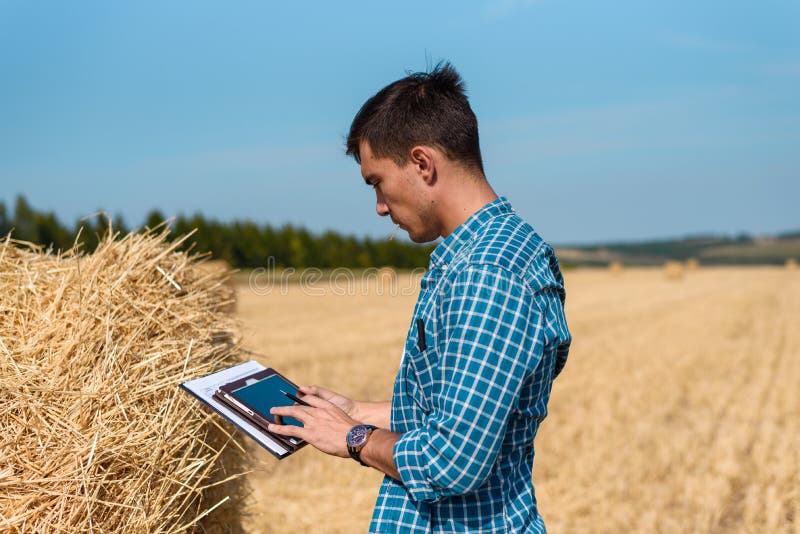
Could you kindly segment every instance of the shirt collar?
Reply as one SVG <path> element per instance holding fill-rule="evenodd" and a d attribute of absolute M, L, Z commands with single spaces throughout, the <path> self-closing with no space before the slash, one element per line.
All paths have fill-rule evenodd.
<path fill-rule="evenodd" d="M 439 244 L 431 254 L 429 269 L 443 268 L 449 264 L 458 251 L 471 241 L 479 229 L 490 220 L 500 215 L 514 212 L 510 203 L 506 198 L 501 196 L 484 206 L 474 213 Z"/>

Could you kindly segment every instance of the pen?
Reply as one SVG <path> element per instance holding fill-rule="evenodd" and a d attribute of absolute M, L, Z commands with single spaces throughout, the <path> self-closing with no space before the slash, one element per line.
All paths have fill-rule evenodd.
<path fill-rule="evenodd" d="M 283 390 L 280 390 L 282 394 L 283 394 L 290 399 L 295 402 L 301 405 L 306 406 L 310 406 L 308 403 L 302 400 L 296 396 Z"/>

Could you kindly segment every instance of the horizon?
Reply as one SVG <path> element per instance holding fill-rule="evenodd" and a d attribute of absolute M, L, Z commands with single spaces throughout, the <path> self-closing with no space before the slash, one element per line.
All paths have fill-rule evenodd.
<path fill-rule="evenodd" d="M 152 208 L 169 216 L 198 213 L 221 221 L 248 220 L 276 227 L 291 224 L 319 234 L 325 231 L 376 239 L 392 234 L 393 224 L 376 216 L 372 191 L 362 186 L 357 164 L 343 155 L 343 140 L 353 115 L 367 98 L 408 71 L 421 71 L 440 60 L 450 60 L 463 77 L 480 126 L 482 152 L 489 181 L 548 242 L 562 244 L 637 242 L 696 235 L 774 235 L 800 227 L 793 199 L 800 198 L 800 33 L 800 5 L 774 0 L 758 4 L 715 1 L 698 5 L 687 1 L 645 6 L 630 0 L 611 5 L 570 6 L 549 1 L 497 0 L 429 5 L 418 1 L 398 6 L 283 5 L 194 3 L 115 5 L 6 2 L 0 5 L 0 198 L 10 210 L 19 193 L 37 210 L 51 211 L 68 224 L 101 208 L 129 222 L 142 221 Z"/>
<path fill-rule="evenodd" d="M 628 245 L 677 241 L 687 241 L 709 239 L 725 239 L 732 240 L 743 238 L 751 240 L 793 238 L 795 234 L 800 235 L 800 226 L 786 229 L 771 233 L 759 234 L 740 232 L 730 234 L 705 232 L 618 241 L 586 242 L 548 242 L 556 248 L 592 248 L 609 246 Z M 304 226 L 290 223 L 275 225 L 268 222 L 259 222 L 248 219 L 237 219 L 225 220 L 207 216 L 200 212 L 189 213 L 165 214 L 156 208 L 147 211 L 148 216 L 158 211 L 164 216 L 163 221 L 173 226 L 178 218 L 189 219 L 193 217 L 202 217 L 206 222 L 226 225 L 241 224 L 254 224 L 260 228 L 269 227 L 274 230 L 279 230 L 284 227 L 291 226 L 298 230 L 308 231 L 311 235 L 319 237 L 328 232 L 334 232 L 345 238 L 354 238 L 360 240 L 369 239 L 376 242 L 393 240 L 424 247 L 441 241 L 441 236 L 433 241 L 422 243 L 413 243 L 407 236 L 393 231 L 385 236 L 358 235 L 331 228 L 315 231 Z M 114 225 L 119 223 L 118 214 L 112 214 L 102 209 L 97 209 L 92 213 L 71 222 L 63 220 L 57 213 L 43 210 L 32 204 L 22 195 L 29 208 L 38 214 L 53 215 L 58 223 L 70 231 L 74 230 L 84 221 L 92 221 L 104 216 L 109 217 Z M 122 225 L 125 230 L 134 232 L 143 230 L 147 223 L 144 219 L 136 224 L 132 224 L 123 217 Z M 5 207 L 5 213 L 10 223 L 15 214 L 14 204 L 9 206 L 0 198 L 0 207 Z M 12 239 L 14 238 L 12 225 Z"/>

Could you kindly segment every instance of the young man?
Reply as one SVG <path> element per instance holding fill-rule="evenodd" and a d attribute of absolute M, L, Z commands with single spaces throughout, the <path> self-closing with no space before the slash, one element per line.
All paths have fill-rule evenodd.
<path fill-rule="evenodd" d="M 477 121 L 465 95 L 463 83 L 453 67 L 444 63 L 429 73 L 416 73 L 389 85 L 367 101 L 352 121 L 346 149 L 360 164 L 364 181 L 375 189 L 377 214 L 391 217 L 416 243 L 444 238 L 431 255 L 429 269 L 421 285 L 391 401 L 380 403 L 357 402 L 317 386 L 300 388 L 307 405 L 277 408 L 272 413 L 298 418 L 305 427 L 271 425 L 272 431 L 301 438 L 326 453 L 356 460 L 385 473 L 369 530 L 373 532 L 544 532 L 531 479 L 534 451 L 532 442 L 545 415 L 553 379 L 564 367 L 571 339 L 564 315 L 564 284 L 554 251 L 513 210 L 507 200 L 495 194 L 484 174 L 479 145 Z"/>

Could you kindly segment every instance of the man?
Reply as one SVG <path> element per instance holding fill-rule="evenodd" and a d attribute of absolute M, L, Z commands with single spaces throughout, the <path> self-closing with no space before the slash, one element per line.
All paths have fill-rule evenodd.
<path fill-rule="evenodd" d="M 271 425 L 271 431 L 301 438 L 327 454 L 353 458 L 385 473 L 370 527 L 371 532 L 545 532 L 532 485 L 533 440 L 546 412 L 552 381 L 565 364 L 571 338 L 565 321 L 563 280 L 554 251 L 513 210 L 507 200 L 497 196 L 484 176 L 476 119 L 465 96 L 463 82 L 447 62 L 428 73 L 417 73 L 392 83 L 367 101 L 352 121 L 346 151 L 360 163 L 363 179 L 376 191 L 378 215 L 391 217 L 416 243 L 444 238 L 431 255 L 428 273 L 423 279 L 391 401 L 380 403 L 354 401 L 320 387 L 301 387 L 306 405 L 273 409 L 273 414 L 298 418 L 304 427 Z"/>

